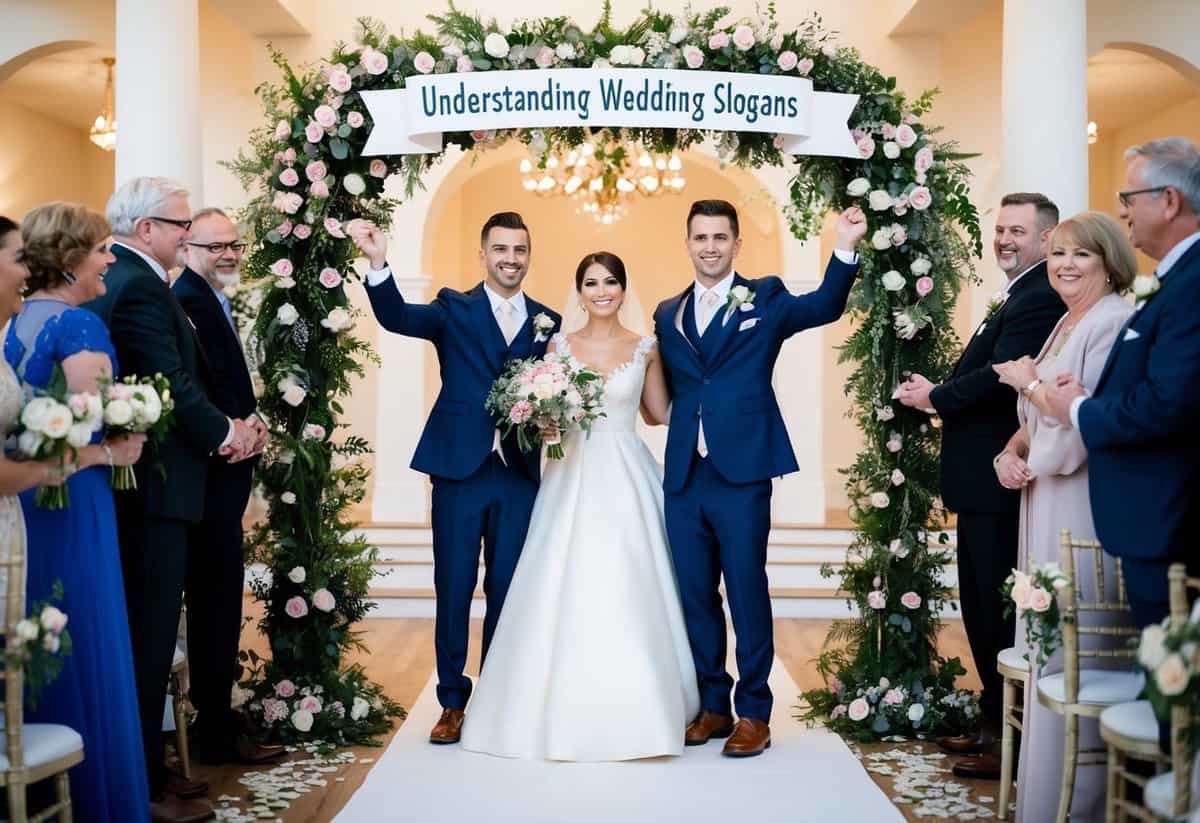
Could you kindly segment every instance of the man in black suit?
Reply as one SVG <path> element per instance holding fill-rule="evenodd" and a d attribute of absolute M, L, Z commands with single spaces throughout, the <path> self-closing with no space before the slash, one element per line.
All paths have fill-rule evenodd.
<path fill-rule="evenodd" d="M 251 491 L 256 458 L 232 463 L 217 455 L 209 458 L 202 519 L 189 527 L 185 596 L 188 608 L 188 646 L 191 700 L 198 713 L 191 744 L 195 760 L 216 765 L 234 762 L 257 764 L 278 760 L 286 754 L 282 746 L 260 746 L 239 733 L 236 713 L 231 709 L 231 688 L 236 679 L 244 584 L 242 519 Z M 245 419 L 257 433 L 252 454 L 259 454 L 269 435 L 265 424 L 255 415 L 256 403 L 243 348 L 224 289 L 237 284 L 241 259 L 245 247 L 232 220 L 219 209 L 202 209 L 194 214 L 185 256 L 187 265 L 174 282 L 171 289 L 193 325 L 210 372 L 209 398 L 230 419 Z"/>
<path fill-rule="evenodd" d="M 939 386 L 916 373 L 901 386 L 898 399 L 904 404 L 942 417 L 941 494 L 944 505 L 957 514 L 958 581 L 964 626 L 983 688 L 980 701 L 985 733 L 978 738 L 943 741 L 951 751 L 984 753 L 955 766 L 956 775 L 998 778 L 1000 765 L 988 737 L 1001 730 L 1002 680 L 996 669 L 997 654 L 1014 643 L 1015 618 L 1001 619 L 1004 603 L 999 589 L 1017 562 L 1020 493 L 1000 486 L 992 464 L 1018 427 L 1015 392 L 1000 382 L 991 365 L 1037 354 L 1066 308 L 1048 281 L 1046 260 L 1049 235 L 1058 222 L 1058 208 L 1041 193 L 1013 193 L 1002 198 L 993 244 L 997 262 L 1009 280 L 992 300 L 986 318 L 974 332 L 949 379 Z"/>
<path fill-rule="evenodd" d="M 186 189 L 166 178 L 142 177 L 125 182 L 110 198 L 105 212 L 113 231 L 115 263 L 108 268 L 105 296 L 86 304 L 109 327 L 122 374 L 146 377 L 160 372 L 168 378 L 175 405 L 174 426 L 156 448 L 148 447 L 135 467 L 137 489 L 115 494 L 137 689 L 150 791 L 152 820 L 195 821 L 212 818 L 211 805 L 201 799 L 208 786 L 167 774 L 161 730 L 168 680 L 175 648 L 185 574 L 188 525 L 199 522 L 203 513 L 206 471 L 211 454 L 218 453 L 238 461 L 251 453 L 257 436 L 245 422 L 228 417 L 208 399 L 210 374 L 191 324 L 169 289 L 167 270 L 177 264 L 178 255 L 188 237 L 191 220 Z"/>

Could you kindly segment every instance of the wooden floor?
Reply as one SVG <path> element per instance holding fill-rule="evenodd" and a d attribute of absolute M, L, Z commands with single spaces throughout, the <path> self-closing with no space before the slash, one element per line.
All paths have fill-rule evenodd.
<path fill-rule="evenodd" d="M 364 666 L 369 677 L 383 685 L 390 696 L 404 706 L 411 706 L 427 682 L 434 668 L 432 619 L 377 619 L 363 622 L 364 640 L 371 653 L 351 658 Z M 812 663 L 822 646 L 829 624 L 828 620 L 776 619 L 775 624 L 776 652 L 801 690 L 821 686 Z M 287 823 L 323 823 L 332 819 L 363 781 L 372 765 L 353 762 L 324 788 L 303 796 L 280 816 Z M 979 688 L 960 621 L 947 621 L 940 642 L 941 654 L 959 657 L 970 671 L 960 685 L 973 689 Z M 224 795 L 245 796 L 245 789 L 237 780 L 246 770 L 232 767 L 222 768 L 195 766 L 195 775 L 210 782 L 212 799 Z M 242 645 L 264 653 L 266 646 L 265 639 L 252 628 L 246 628 Z M 470 670 L 477 673 L 480 623 L 477 619 L 472 626 Z M 361 748 L 354 750 L 361 759 L 374 760 L 380 756 L 382 749 Z M 980 784 L 981 794 L 994 796 L 996 783 Z M 876 778 L 887 792 L 890 788 L 885 778 Z M 795 696 L 777 695 L 776 700 L 787 701 Z M 255 606 L 247 600 L 247 614 L 253 613 Z M 905 808 L 908 821 L 919 821 L 924 819 L 911 816 Z"/>

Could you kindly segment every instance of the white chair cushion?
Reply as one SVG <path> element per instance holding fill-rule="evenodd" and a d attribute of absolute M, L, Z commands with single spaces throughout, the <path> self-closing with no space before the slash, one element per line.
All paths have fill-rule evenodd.
<path fill-rule="evenodd" d="M 1029 663 L 1015 647 L 1008 647 L 998 653 L 997 658 L 998 663 L 1014 669 L 1021 669 L 1028 671 L 1030 667 Z"/>
<path fill-rule="evenodd" d="M 1172 809 L 1174 802 L 1174 774 L 1172 770 L 1149 779 L 1144 791 L 1144 802 L 1147 808 L 1159 815 L 1169 818 L 1172 816 Z"/>
<path fill-rule="evenodd" d="M 1149 742 L 1158 742 L 1158 724 L 1151 705 L 1148 700 L 1138 700 L 1114 705 L 1104 710 L 1100 716 L 1100 724 L 1125 738 Z"/>
<path fill-rule="evenodd" d="M 83 751 L 83 742 L 81 736 L 74 730 L 66 726 L 55 724 L 25 724 L 22 729 L 22 734 L 25 764 L 27 768 L 35 768 L 58 759 L 76 751 Z M 0 732 L 0 770 L 8 770 L 10 765 L 7 753 L 6 734 Z"/>
<path fill-rule="evenodd" d="M 1144 689 L 1144 675 L 1140 672 L 1119 671 L 1095 669 L 1080 669 L 1078 703 L 1094 705 L 1108 705 L 1134 701 Z M 1038 691 L 1050 698 L 1059 702 L 1065 702 L 1065 674 L 1060 673 L 1038 678 Z"/>

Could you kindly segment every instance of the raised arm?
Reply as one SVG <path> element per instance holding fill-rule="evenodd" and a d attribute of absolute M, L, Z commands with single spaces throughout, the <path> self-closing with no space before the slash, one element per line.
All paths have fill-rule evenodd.
<path fill-rule="evenodd" d="M 387 330 L 402 335 L 437 341 L 445 327 L 445 310 L 438 302 L 427 305 L 411 304 L 405 301 L 386 262 L 387 239 L 375 225 L 365 220 L 354 220 L 347 223 L 346 230 L 361 252 L 368 258 L 370 269 L 366 276 L 367 294 L 377 321 Z"/>
<path fill-rule="evenodd" d="M 857 257 L 854 250 L 867 232 L 867 219 L 862 210 L 853 206 L 841 214 L 837 223 L 835 252 L 828 264 L 821 284 L 816 291 L 801 295 L 784 294 L 788 302 L 782 330 L 784 337 L 788 337 L 806 329 L 834 322 L 843 315 L 858 268 Z"/>
<path fill-rule="evenodd" d="M 657 344 L 647 354 L 647 365 L 641 400 L 641 414 L 646 423 L 650 425 L 666 425 L 670 419 L 671 397 Z"/>

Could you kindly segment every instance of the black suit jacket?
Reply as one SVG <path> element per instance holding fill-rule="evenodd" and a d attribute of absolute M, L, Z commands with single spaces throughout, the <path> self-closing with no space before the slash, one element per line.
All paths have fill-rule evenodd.
<path fill-rule="evenodd" d="M 1020 492 L 1003 488 L 996 477 L 992 462 L 1019 426 L 1016 410 L 1017 395 L 1012 388 L 1001 383 L 991 365 L 1037 354 L 1067 307 L 1049 284 L 1046 262 L 1042 261 L 1014 283 L 1003 306 L 977 329 L 963 352 L 950 379 L 934 389 L 929 398 L 942 419 L 941 496 L 948 509 L 964 513 L 1015 513 L 1019 506 Z"/>
<path fill-rule="evenodd" d="M 257 410 L 251 378 L 240 342 L 228 321 L 217 297 L 210 285 L 197 273 L 185 268 L 170 288 L 193 325 L 209 369 L 209 396 L 213 404 L 228 417 L 236 419 L 246 418 Z M 230 464 L 224 457 L 216 455 L 210 458 L 205 509 L 207 514 L 225 513 L 240 521 L 250 494 L 253 473 L 257 458 Z"/>
<path fill-rule="evenodd" d="M 229 420 L 208 398 L 210 374 L 191 323 L 168 286 L 145 260 L 129 249 L 114 243 L 112 250 L 117 259 L 105 275 L 106 295 L 83 305 L 98 315 L 109 327 L 122 375 L 151 376 L 159 372 L 168 378 L 175 405 L 173 426 L 156 449 L 147 446 L 135 468 L 138 486 L 136 502 L 147 516 L 198 522 L 203 513 L 205 478 L 209 455 L 218 448 L 229 432 Z M 155 467 L 161 463 L 166 476 Z"/>

